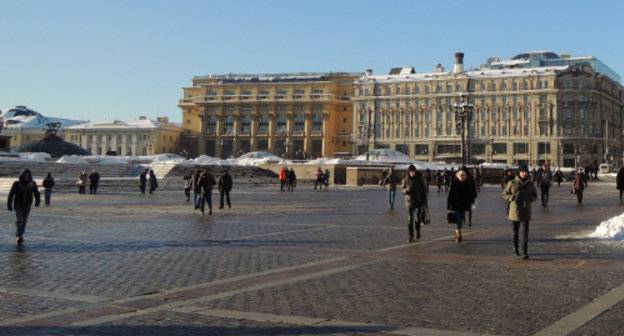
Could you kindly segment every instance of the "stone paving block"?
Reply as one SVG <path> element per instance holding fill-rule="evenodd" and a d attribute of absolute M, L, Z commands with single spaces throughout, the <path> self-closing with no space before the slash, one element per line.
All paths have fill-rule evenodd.
<path fill-rule="evenodd" d="M 341 320 L 481 333 L 515 335 L 531 335 L 591 301 L 620 283 L 624 271 L 617 271 L 589 269 L 572 269 L 534 265 L 483 264 L 468 262 L 423 262 L 416 260 L 404 260 L 374 263 L 348 272 L 237 295 L 227 299 L 204 303 L 205 308 L 250 311 L 283 315 L 294 315 Z"/>
<path fill-rule="evenodd" d="M 44 313 L 64 309 L 78 305 L 81 302 L 70 300 L 66 300 L 50 298 L 44 298 L 35 296 L 25 295 L 3 292 L 0 291 L 0 317 L 0 321 L 12 318 L 27 316 L 37 313 Z M 0 334 L 2 334 L 1 329 L 0 330 Z"/>
<path fill-rule="evenodd" d="M 608 310 L 601 314 L 593 320 L 571 333 L 570 336 L 618 336 L 623 334 L 624 330 L 624 302 L 620 302 Z"/>

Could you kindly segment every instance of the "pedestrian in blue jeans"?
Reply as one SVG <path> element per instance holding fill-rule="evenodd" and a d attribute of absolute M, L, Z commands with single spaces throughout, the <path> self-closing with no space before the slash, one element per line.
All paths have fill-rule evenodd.
<path fill-rule="evenodd" d="M 393 169 L 391 167 L 388 173 L 384 179 L 383 183 L 386 187 L 388 191 L 388 198 L 391 211 L 393 208 L 394 210 L 394 203 L 396 195 L 396 188 L 398 183 L 400 183 L 400 179 L 396 176 L 396 174 Z"/>
<path fill-rule="evenodd" d="M 33 201 L 33 195 L 35 200 L 35 205 L 37 208 L 40 204 L 40 194 L 36 182 L 32 179 L 32 175 L 29 169 L 25 169 L 19 177 L 19 180 L 14 182 L 10 190 L 7 203 L 7 207 L 9 211 L 15 210 L 16 218 L 16 242 L 18 245 L 22 245 L 24 240 L 23 235 L 25 231 L 27 221 Z"/>

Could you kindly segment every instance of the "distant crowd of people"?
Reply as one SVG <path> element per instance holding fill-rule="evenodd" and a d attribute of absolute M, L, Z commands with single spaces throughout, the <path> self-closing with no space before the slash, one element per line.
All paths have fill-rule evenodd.
<path fill-rule="evenodd" d="M 184 177 L 185 183 L 184 190 L 187 202 L 190 201 L 191 195 L 191 190 L 193 193 L 193 202 L 194 208 L 201 211 L 203 216 L 205 213 L 205 205 L 208 204 L 208 214 L 212 215 L 213 206 L 212 201 L 212 191 L 215 184 L 220 194 L 220 202 L 219 209 L 223 209 L 226 203 L 230 209 L 231 207 L 230 191 L 232 190 L 233 182 L 232 178 L 227 169 L 223 170 L 217 182 L 209 169 L 202 170 L 196 170 L 194 174 L 187 172 Z"/>

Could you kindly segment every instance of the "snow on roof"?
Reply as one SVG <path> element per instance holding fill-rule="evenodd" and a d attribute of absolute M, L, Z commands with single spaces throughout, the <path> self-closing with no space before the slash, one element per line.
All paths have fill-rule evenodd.
<path fill-rule="evenodd" d="M 48 128 L 47 123 L 60 123 L 62 128 L 79 124 L 84 123 L 84 121 L 74 120 L 61 118 L 47 117 L 25 106 L 17 106 L 3 110 L 0 114 L 0 118 L 3 118 L 5 122 L 5 128 L 9 129 L 14 128 L 39 128 L 46 129 Z"/>
<path fill-rule="evenodd" d="M 513 77 L 526 76 L 530 74 L 536 74 L 540 75 L 549 74 L 555 71 L 561 71 L 567 69 L 570 65 L 565 65 L 563 66 L 555 66 L 528 68 L 508 69 L 479 69 L 471 70 L 461 73 L 472 79 L 506 77 Z M 373 80 L 379 83 L 385 83 L 405 81 L 409 81 L 428 80 L 440 78 L 441 79 L 447 79 L 447 76 L 455 74 L 451 71 L 444 72 L 419 73 L 404 75 L 379 75 L 367 76 L 365 75 L 359 78 L 359 83 L 364 83 Z"/>
<path fill-rule="evenodd" d="M 159 127 L 164 124 L 151 120 L 147 119 L 139 119 L 137 120 L 128 120 L 124 121 L 120 120 L 106 120 L 91 122 L 87 122 L 82 124 L 71 126 L 65 128 L 74 130 L 79 129 L 108 129 L 113 128 L 118 129 L 122 128 L 135 129 L 139 128 L 144 129 L 151 129 Z"/>

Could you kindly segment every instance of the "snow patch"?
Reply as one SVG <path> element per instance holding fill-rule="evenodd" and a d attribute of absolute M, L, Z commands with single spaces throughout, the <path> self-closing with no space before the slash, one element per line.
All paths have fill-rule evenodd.
<path fill-rule="evenodd" d="M 592 237 L 606 239 L 624 240 L 624 213 L 620 215 L 607 220 L 602 222 L 590 236 Z"/>

